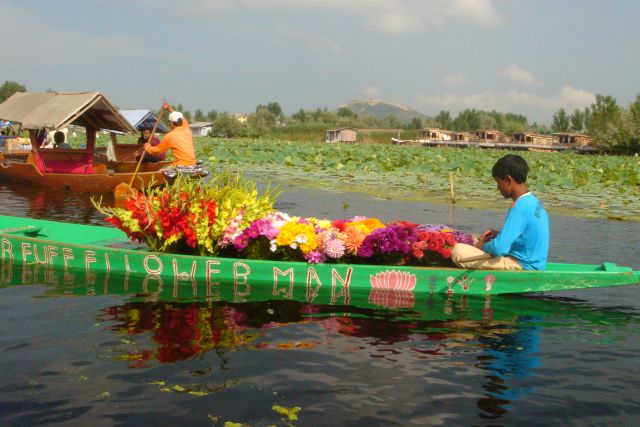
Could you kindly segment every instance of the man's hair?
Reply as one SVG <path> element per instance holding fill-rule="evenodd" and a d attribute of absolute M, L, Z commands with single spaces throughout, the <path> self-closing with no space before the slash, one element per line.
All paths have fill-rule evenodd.
<path fill-rule="evenodd" d="M 57 144 L 64 143 L 65 141 L 65 136 L 63 132 L 61 131 L 56 131 L 54 134 L 53 138 L 55 143 Z"/>
<path fill-rule="evenodd" d="M 528 171 L 528 166 L 524 158 L 518 155 L 509 154 L 499 159 L 494 165 L 492 169 L 492 176 L 495 178 L 505 179 L 507 176 L 511 176 L 516 182 L 521 184 L 526 182 Z"/>

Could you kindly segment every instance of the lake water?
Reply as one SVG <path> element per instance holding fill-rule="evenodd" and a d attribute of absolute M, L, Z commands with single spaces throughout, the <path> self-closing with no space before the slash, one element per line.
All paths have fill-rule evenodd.
<path fill-rule="evenodd" d="M 0 426 L 63 425 L 67 426 L 156 425 L 224 426 L 226 421 L 251 426 L 494 425 L 636 425 L 640 415 L 640 297 L 637 286 L 537 295 L 481 298 L 416 295 L 410 300 L 392 296 L 377 302 L 364 295 L 353 295 L 351 305 L 313 304 L 293 300 L 251 301 L 243 303 L 205 300 L 180 300 L 114 291 L 113 283 L 54 280 L 43 271 L 4 265 L 0 273 L 0 337 Z M 371 199 L 361 195 L 287 189 L 276 207 L 289 213 L 334 218 L 366 215 L 428 223 L 445 223 L 472 233 L 500 226 L 505 211 L 472 210 L 440 205 Z M 640 269 L 640 223 L 551 216 L 552 242 L 550 257 L 552 261 L 597 263 L 607 260 Z M 93 210 L 86 196 L 0 186 L 0 213 L 100 225 L 102 217 Z"/>

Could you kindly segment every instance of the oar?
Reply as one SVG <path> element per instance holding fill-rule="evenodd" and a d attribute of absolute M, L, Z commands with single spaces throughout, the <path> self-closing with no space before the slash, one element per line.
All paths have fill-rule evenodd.
<path fill-rule="evenodd" d="M 144 149 L 139 159 L 135 170 L 128 185 L 124 182 L 120 183 L 115 187 L 114 192 L 114 197 L 116 208 L 126 199 L 132 194 L 133 184 L 142 162 L 146 153 Z M 164 110 L 161 108 L 156 119 L 155 123 L 153 127 L 147 143 L 151 143 L 151 141 L 154 135 Z"/>

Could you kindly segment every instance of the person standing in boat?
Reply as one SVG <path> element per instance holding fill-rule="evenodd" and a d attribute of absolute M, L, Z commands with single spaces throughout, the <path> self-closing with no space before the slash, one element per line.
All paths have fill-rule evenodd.
<path fill-rule="evenodd" d="M 170 148 L 175 158 L 173 166 L 196 166 L 196 161 L 192 133 L 188 123 L 181 112 L 175 111 L 169 104 L 164 102 L 162 108 L 170 112 L 169 117 L 169 122 L 171 130 L 167 133 L 159 144 L 155 146 L 145 142 L 144 149 L 148 154 L 154 155 L 165 154 Z"/>
<path fill-rule="evenodd" d="M 452 251 L 452 260 L 458 266 L 467 269 L 522 270 L 544 270 L 547 262 L 549 243 L 549 218 L 544 206 L 529 190 L 526 183 L 528 168 L 526 161 L 521 156 L 509 154 L 499 159 L 492 168 L 492 175 L 503 198 L 511 198 L 514 202 L 508 212 L 501 230 L 488 229 L 479 236 L 475 246 L 459 243 L 455 245 Z"/>
<path fill-rule="evenodd" d="M 142 145 L 148 142 L 152 146 L 157 146 L 162 142 L 154 135 L 152 136 L 152 129 L 142 129 L 140 138 L 138 140 L 138 144 Z M 156 155 L 146 154 L 144 155 L 143 162 L 159 162 L 165 160 L 166 155 L 165 153 L 161 153 Z M 135 159 L 139 161 L 139 156 Z"/>

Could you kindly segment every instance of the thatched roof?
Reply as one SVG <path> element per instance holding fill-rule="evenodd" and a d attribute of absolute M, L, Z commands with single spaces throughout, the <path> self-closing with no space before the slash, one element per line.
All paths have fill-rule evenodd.
<path fill-rule="evenodd" d="M 13 121 L 21 124 L 22 129 L 59 129 L 70 125 L 74 125 L 125 132 L 134 132 L 135 130 L 110 102 L 100 92 L 64 93 L 47 92 L 41 93 L 24 93 L 20 92 L 13 95 L 0 105 L 0 119 Z"/>

